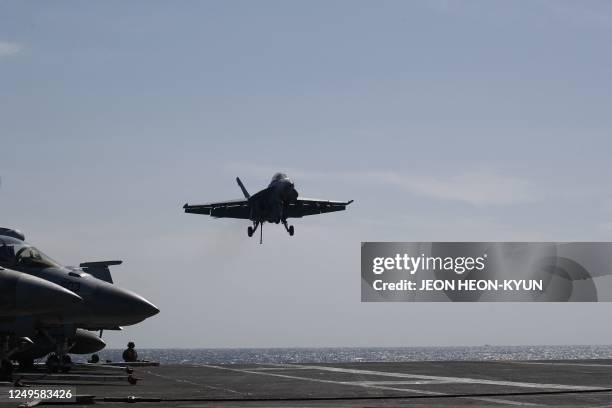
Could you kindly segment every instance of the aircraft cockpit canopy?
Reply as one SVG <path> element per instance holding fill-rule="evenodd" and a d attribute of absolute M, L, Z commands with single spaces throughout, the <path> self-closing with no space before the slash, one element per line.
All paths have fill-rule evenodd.
<path fill-rule="evenodd" d="M 13 243 L 0 240 L 0 265 L 11 268 L 12 267 L 17 268 L 21 267 L 34 268 L 61 267 L 58 263 L 34 247 L 21 242 L 22 243 Z"/>
<path fill-rule="evenodd" d="M 278 181 L 288 178 L 286 174 L 284 173 L 279 173 L 281 172 L 274 174 L 271 181 L 272 183 Z"/>

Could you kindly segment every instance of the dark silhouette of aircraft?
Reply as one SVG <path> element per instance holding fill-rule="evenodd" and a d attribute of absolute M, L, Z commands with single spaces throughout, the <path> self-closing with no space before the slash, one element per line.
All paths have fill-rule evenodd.
<path fill-rule="evenodd" d="M 86 330 L 96 331 L 109 330 L 120 330 L 121 326 L 134 325 L 158 313 L 159 309 L 141 296 L 113 284 L 108 266 L 121 264 L 121 261 L 85 262 L 79 268 L 60 264 L 26 242 L 22 232 L 8 228 L 0 228 L 0 268 L 10 269 L 23 276 L 17 284 L 17 302 L 19 302 L 20 284 L 29 283 L 30 288 L 35 279 L 48 283 L 42 290 L 32 291 L 28 296 L 38 296 L 39 300 L 22 300 L 16 306 L 33 308 L 32 312 L 25 313 L 12 317 L 0 318 L 0 377 L 9 375 L 13 367 L 9 360 L 16 359 L 25 367 L 32 366 L 34 359 L 55 351 L 48 358 L 46 364 L 50 371 L 68 371 L 72 365 L 69 353 L 97 351 L 105 346 L 105 342 L 93 339 Z M 47 310 L 40 302 L 59 303 Z M 66 290 L 64 294 L 49 291 L 58 286 Z M 78 301 L 74 304 L 70 304 L 71 297 Z"/>
<path fill-rule="evenodd" d="M 186 213 L 205 214 L 217 218 L 226 218 L 247 219 L 253 221 L 253 226 L 249 226 L 247 230 L 248 236 L 251 237 L 260 225 L 260 243 L 262 243 L 263 227 L 263 222 L 276 223 L 282 223 L 290 236 L 294 235 L 294 227 L 287 222 L 287 218 L 300 218 L 305 216 L 345 210 L 353 201 L 335 201 L 300 198 L 293 182 L 283 173 L 275 173 L 268 187 L 251 196 L 248 192 L 239 178 L 237 176 L 236 180 L 244 195 L 245 199 L 232 200 L 194 205 L 185 204 L 183 207 Z"/>

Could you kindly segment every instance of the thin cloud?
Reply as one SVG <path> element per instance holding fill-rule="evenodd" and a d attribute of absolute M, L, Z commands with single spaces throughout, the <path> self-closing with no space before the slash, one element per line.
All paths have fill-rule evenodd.
<path fill-rule="evenodd" d="M 417 194 L 431 198 L 463 202 L 475 205 L 505 205 L 525 203 L 537 201 L 537 195 L 529 182 L 516 177 L 503 175 L 492 170 L 483 169 L 479 170 L 472 170 L 447 177 L 417 176 L 407 176 L 392 172 L 378 172 L 361 175 L 373 180 L 400 187 Z"/>
<path fill-rule="evenodd" d="M 4 57 L 13 55 L 19 53 L 21 50 L 21 46 L 16 43 L 10 42 L 0 41 L 0 57 Z"/>
<path fill-rule="evenodd" d="M 535 22 L 552 17 L 554 19 L 562 23 L 566 23 L 578 26 L 588 27 L 609 28 L 612 21 L 612 4 L 608 1 L 543 0 L 531 2 L 528 9 L 521 4 L 518 7 L 516 2 L 463 1 L 449 0 L 432 0 L 424 3 L 428 7 L 435 12 L 453 16 L 457 18 L 467 18 L 505 20 L 516 19 L 524 20 L 529 19 Z"/>
<path fill-rule="evenodd" d="M 277 171 L 284 171 L 292 178 L 307 180 L 329 180 L 353 183 L 381 184 L 403 189 L 413 194 L 434 199 L 462 202 L 477 206 L 498 205 L 509 205 L 534 202 L 542 199 L 534 185 L 529 181 L 513 176 L 503 175 L 494 169 L 486 167 L 475 168 L 447 176 L 409 175 L 394 171 L 349 171 L 331 172 L 311 171 L 278 167 L 234 163 L 227 166 L 228 170 L 242 172 L 260 177 L 270 176 Z"/>
<path fill-rule="evenodd" d="M 545 3 L 556 17 L 563 21 L 578 25 L 590 27 L 596 26 L 597 27 L 609 28 L 612 21 L 612 7 L 609 2 L 601 1 L 597 2 L 593 1 L 589 2 L 563 1 L 553 1 L 547 0 Z"/>

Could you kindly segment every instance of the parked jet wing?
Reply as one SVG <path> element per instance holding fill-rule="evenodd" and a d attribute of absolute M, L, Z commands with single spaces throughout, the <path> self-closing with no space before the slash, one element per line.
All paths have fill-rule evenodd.
<path fill-rule="evenodd" d="M 287 216 L 291 218 L 299 218 L 305 216 L 325 213 L 345 210 L 347 206 L 353 202 L 352 200 L 346 202 L 301 198 L 296 202 L 289 205 Z"/>
<path fill-rule="evenodd" d="M 232 200 L 221 202 L 209 203 L 192 205 L 186 204 L 184 206 L 185 213 L 204 214 L 217 218 L 227 218 L 250 219 L 250 210 L 248 201 L 243 199 Z"/>

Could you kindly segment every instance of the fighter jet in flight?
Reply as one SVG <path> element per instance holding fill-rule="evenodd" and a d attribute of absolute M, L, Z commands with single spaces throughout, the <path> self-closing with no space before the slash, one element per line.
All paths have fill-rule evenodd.
<path fill-rule="evenodd" d="M 0 229 L 0 266 L 14 270 L 61 286 L 79 296 L 84 301 L 61 310 L 33 315 L 20 316 L 12 319 L 0 319 L 0 333 L 10 333 L 14 336 L 26 336 L 31 339 L 41 338 L 40 335 L 53 344 L 56 351 L 46 360 L 50 368 L 59 368 L 65 371 L 71 364 L 69 353 L 77 344 L 80 336 L 78 329 L 98 331 L 105 330 L 116 330 L 123 326 L 136 324 L 160 312 L 155 306 L 141 296 L 113 284 L 107 265 L 117 265 L 119 261 L 88 263 L 81 264 L 81 268 L 61 265 L 25 241 L 25 237 L 20 232 L 9 229 Z M 11 339 L 7 334 L 2 341 L 7 342 Z"/>
<path fill-rule="evenodd" d="M 263 223 L 282 223 L 291 237 L 295 231 L 293 225 L 288 225 L 288 218 L 300 218 L 304 216 L 345 210 L 353 201 L 334 201 L 304 198 L 300 198 L 293 182 L 283 173 L 275 173 L 268 187 L 251 196 L 246 189 L 240 179 L 236 178 L 237 183 L 241 189 L 245 199 L 234 200 L 192 205 L 187 204 L 183 206 L 185 213 L 204 214 L 217 218 L 228 218 L 247 219 L 252 221 L 253 225 L 248 227 L 247 233 L 250 238 L 260 226 L 260 243 L 262 243 L 262 237 Z"/>

